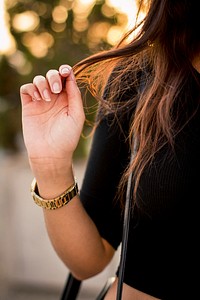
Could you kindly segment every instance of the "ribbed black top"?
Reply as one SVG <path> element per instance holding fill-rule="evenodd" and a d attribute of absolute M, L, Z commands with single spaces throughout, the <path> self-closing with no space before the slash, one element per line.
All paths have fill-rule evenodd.
<path fill-rule="evenodd" d="M 151 295 L 165 300 L 196 299 L 199 286 L 197 280 L 199 268 L 199 235 L 200 221 L 199 212 L 200 190 L 200 109 L 176 136 L 174 152 L 168 144 L 156 154 L 153 162 L 145 171 L 140 181 L 137 206 L 131 219 L 125 274 L 125 283 Z M 80 194 L 81 200 L 85 208 L 95 223 L 101 235 L 116 249 L 121 242 L 122 228 L 122 216 L 119 203 L 113 201 L 120 178 L 129 160 L 129 149 L 127 141 L 117 124 L 113 124 L 111 114 L 101 122 L 95 133 L 84 179 Z M 198 107 L 200 93 L 196 82 L 191 80 L 189 85 L 178 100 L 176 109 L 178 113 L 180 125 L 187 117 L 185 108 L 189 106 L 189 113 Z M 129 124 L 128 118 L 123 120 L 121 125 L 127 133 Z"/>

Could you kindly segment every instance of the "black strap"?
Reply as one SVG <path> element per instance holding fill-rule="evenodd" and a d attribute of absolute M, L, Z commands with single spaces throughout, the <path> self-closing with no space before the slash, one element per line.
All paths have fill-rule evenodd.
<path fill-rule="evenodd" d="M 133 202 L 133 194 L 132 175 L 132 171 L 129 176 L 127 184 L 126 197 L 125 208 L 124 212 L 123 231 L 122 237 L 121 252 L 120 260 L 119 273 L 118 280 L 117 293 L 116 300 L 121 300 L 122 294 L 123 284 L 125 265 L 128 240 L 129 232 L 129 227 L 131 211 L 131 206 Z M 77 299 L 77 296 L 80 289 L 81 283 L 82 282 L 76 279 L 75 279 L 71 273 L 69 273 L 65 287 L 61 297 L 61 300 L 66 300 L 68 299 L 73 300 Z M 104 286 L 103 292 L 101 292 L 97 299 L 103 299 L 108 289 L 112 283 L 110 281 L 109 284 L 106 284 L 106 290 Z M 135 156 L 136 150 L 136 144 L 135 142 L 134 149 L 131 155 L 130 164 L 131 164 Z"/>
<path fill-rule="evenodd" d="M 127 249 L 128 240 L 129 232 L 129 227 L 131 211 L 131 206 L 133 202 L 133 192 L 132 175 L 132 171 L 129 176 L 127 184 L 126 197 L 125 208 L 124 212 L 123 231 L 122 236 L 121 253 L 120 260 L 119 273 L 118 280 L 117 293 L 116 300 L 121 300 L 122 295 L 123 283 L 125 266 Z M 136 153 L 136 141 L 134 144 L 134 150 L 133 150 L 131 155 L 130 164 L 132 163 Z"/>
<path fill-rule="evenodd" d="M 115 280 L 115 277 L 109 277 L 106 282 L 103 288 L 100 292 L 95 300 L 103 300 L 107 293 L 109 289 Z"/>
<path fill-rule="evenodd" d="M 127 184 L 126 199 L 124 214 L 123 231 L 122 237 L 121 252 L 120 263 L 118 280 L 117 293 L 116 300 L 121 300 L 124 275 L 127 248 L 129 231 L 129 227 L 131 211 L 131 205 L 133 202 L 133 194 L 132 175 L 132 171 L 129 176 Z M 65 287 L 61 296 L 61 300 L 66 300 L 68 299 L 73 300 L 77 299 L 77 296 L 80 289 L 81 285 L 82 282 L 73 277 L 74 276 L 70 273 L 69 273 Z M 106 283 L 106 288 L 104 287 L 97 299 L 103 299 L 113 281 L 113 278 L 111 283 L 111 281 L 110 281 Z M 131 158 L 130 163 L 132 163 L 133 159 L 134 159 L 136 151 L 136 144 L 135 142 L 134 150 L 131 155 Z"/>
<path fill-rule="evenodd" d="M 60 300 L 73 300 L 77 299 L 77 296 L 79 292 L 81 285 L 82 281 L 78 280 L 70 273 L 68 275 L 64 290 L 63 291 Z"/>
<path fill-rule="evenodd" d="M 126 198 L 124 215 L 123 228 L 122 238 L 121 253 L 119 271 L 118 281 L 117 292 L 116 300 L 121 300 L 122 294 L 125 265 L 126 260 L 126 256 L 128 240 L 129 232 L 129 228 L 131 209 L 131 205 L 133 202 L 133 191 L 132 176 L 132 172 L 131 172 L 128 179 L 127 185 Z M 140 77 L 139 94 L 140 95 L 143 91 L 145 87 L 146 83 L 146 79 L 148 75 L 148 73 L 144 70 L 143 70 Z M 133 150 L 131 154 L 130 164 L 132 164 L 136 154 L 138 143 L 135 138 L 133 142 Z"/>

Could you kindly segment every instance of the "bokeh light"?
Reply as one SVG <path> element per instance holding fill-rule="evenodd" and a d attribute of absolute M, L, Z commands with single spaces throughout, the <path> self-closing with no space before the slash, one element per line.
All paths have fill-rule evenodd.
<path fill-rule="evenodd" d="M 22 75 L 26 75 L 30 73 L 32 70 L 32 66 L 30 62 L 27 59 L 23 52 L 19 50 L 16 50 L 13 54 L 8 57 L 8 61 L 10 66 L 14 67 L 18 72 L 18 73 Z"/>
<path fill-rule="evenodd" d="M 102 22 L 101 25 L 98 21 L 90 26 L 88 18 L 94 6 L 99 1 L 93 0 L 74 0 L 70 1 L 60 0 L 51 12 L 52 16 L 51 28 L 55 33 L 64 32 L 66 29 L 68 16 L 70 10 L 73 10 L 73 28 L 78 33 L 88 31 L 87 38 L 88 47 L 94 48 L 101 42 L 105 42 L 111 45 L 115 45 L 120 39 L 125 30 L 130 26 L 134 25 L 136 13 L 136 0 L 106 0 L 104 5 L 102 7 L 102 14 L 108 18 L 115 18 L 117 23 L 115 26 L 107 22 Z M 44 16 L 47 12 L 49 3 L 47 3 L 36 1 L 33 6 L 34 10 L 26 10 L 15 15 L 12 21 L 12 25 L 16 32 L 24 32 L 23 42 L 29 49 L 32 54 L 36 57 L 43 57 L 47 54 L 49 50 L 54 44 L 53 37 L 50 36 L 50 33 L 44 33 L 36 34 L 35 31 L 40 25 L 40 16 Z M 0 0 L 0 34 L 1 38 L 0 43 L 0 54 L 4 53 L 4 54 L 9 55 L 15 51 L 15 42 L 10 32 L 8 16 L 5 9 L 5 1 L 8 8 L 16 6 L 17 0 Z M 80 41 L 76 33 L 72 38 L 75 43 Z"/>
<path fill-rule="evenodd" d="M 39 17 L 35 12 L 31 11 L 25 11 L 25 12 L 18 14 L 15 15 L 12 21 L 12 24 L 15 30 L 20 32 L 31 31 L 35 30 L 36 28 L 39 24 Z"/>
<path fill-rule="evenodd" d="M 136 1 L 134 0 L 125 0 L 127 1 L 121 0 L 106 0 L 106 4 L 111 7 L 113 7 L 119 12 L 121 12 L 127 15 L 128 19 L 128 21 L 126 25 L 125 23 L 125 27 L 134 25 L 135 21 L 135 20 L 137 9 Z"/>
<path fill-rule="evenodd" d="M 9 27 L 9 17 L 7 13 L 6 12 L 5 7 L 4 0 L 0 0 L 0 55 L 5 54 L 11 54 L 15 51 L 16 47 L 16 44 L 14 39 L 10 32 Z"/>
<path fill-rule="evenodd" d="M 60 6 L 56 6 L 53 10 L 52 13 L 52 17 L 54 22 L 59 24 L 62 23 L 66 22 L 68 15 L 68 13 L 67 8 L 61 5 L 58 5 Z"/>
<path fill-rule="evenodd" d="M 47 55 L 49 48 L 51 48 L 52 47 L 54 43 L 54 39 L 52 35 L 51 34 L 47 32 L 43 32 L 39 34 L 34 33 L 32 32 L 28 32 L 30 33 L 26 33 L 23 37 L 23 43 L 35 57 L 41 58 Z"/>

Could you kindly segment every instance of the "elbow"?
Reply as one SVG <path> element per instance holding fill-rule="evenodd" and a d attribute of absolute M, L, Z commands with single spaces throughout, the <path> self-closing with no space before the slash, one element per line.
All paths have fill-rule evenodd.
<path fill-rule="evenodd" d="M 97 275 L 102 272 L 105 268 L 107 266 L 100 266 L 102 267 L 97 267 L 93 269 L 94 268 L 90 269 L 86 268 L 77 270 L 70 270 L 72 275 L 78 280 L 81 281 L 89 279 Z"/>
<path fill-rule="evenodd" d="M 73 267 L 68 265 L 69 268 L 74 277 L 79 280 L 85 280 L 95 276 L 102 272 L 107 267 L 111 260 L 113 256 L 114 251 L 113 250 L 112 255 L 106 256 L 101 256 L 101 259 L 92 259 L 83 261 L 83 260 L 77 264 L 73 264 Z"/>
<path fill-rule="evenodd" d="M 111 256 L 108 260 L 108 257 L 104 256 L 106 257 L 101 257 L 101 259 L 96 260 L 98 259 L 92 260 L 92 259 L 79 262 L 79 264 L 73 264 L 73 267 L 71 264 L 71 267 L 68 265 L 69 268 L 74 277 L 79 280 L 85 280 L 95 276 L 102 272 L 107 267 L 111 260 Z"/>
<path fill-rule="evenodd" d="M 103 244 L 104 246 L 104 251 L 102 251 L 97 255 L 96 251 L 94 251 L 95 255 L 91 255 L 91 253 L 83 256 L 81 255 L 71 256 L 70 259 L 63 254 L 64 255 L 60 255 L 60 257 L 71 273 L 76 279 L 81 281 L 84 280 L 88 279 L 97 275 L 103 271 L 108 265 L 112 259 L 115 252 L 115 251 L 107 242 Z"/>

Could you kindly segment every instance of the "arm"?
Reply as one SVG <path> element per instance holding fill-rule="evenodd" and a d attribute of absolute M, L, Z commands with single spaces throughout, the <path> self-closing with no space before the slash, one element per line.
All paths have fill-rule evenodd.
<path fill-rule="evenodd" d="M 68 65 L 64 65 L 59 68 L 59 71 L 51 70 L 47 72 L 46 77 L 40 76 L 36 76 L 32 83 L 26 84 L 21 87 L 20 91 L 22 106 L 22 120 L 24 140 L 26 146 L 30 164 L 33 173 L 37 181 L 40 196 L 46 199 L 50 199 L 62 194 L 64 190 L 72 184 L 74 180 L 72 164 L 73 153 L 77 146 L 85 119 L 81 96 L 71 69 Z M 76 196 L 64 207 L 52 211 L 44 210 L 44 216 L 48 233 L 51 241 L 58 255 L 77 278 L 84 279 L 99 273 L 110 261 L 114 253 L 114 249 L 105 240 L 101 238 L 95 225 L 86 212 L 83 207 L 78 196 Z M 62 79 L 66 78 L 66 85 L 62 90 Z M 53 86 L 57 88 L 54 91 Z"/>

